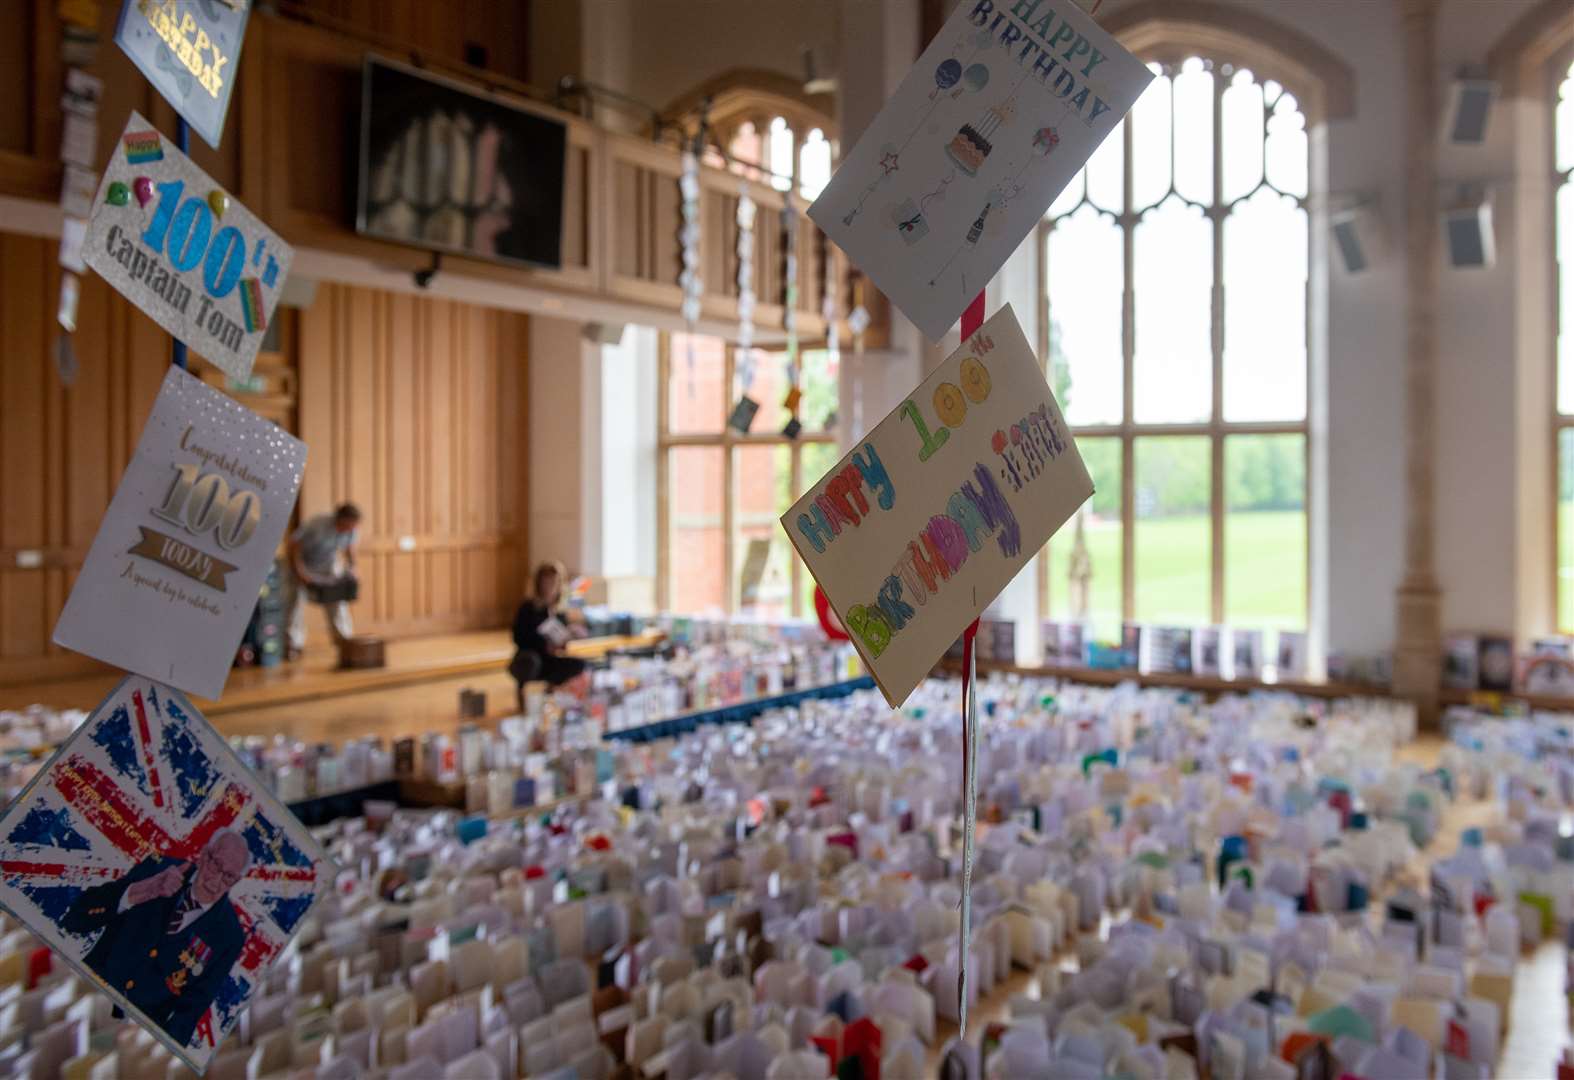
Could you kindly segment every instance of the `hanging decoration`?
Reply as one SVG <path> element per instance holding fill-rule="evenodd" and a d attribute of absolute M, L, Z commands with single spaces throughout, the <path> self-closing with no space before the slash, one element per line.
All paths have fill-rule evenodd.
<path fill-rule="evenodd" d="M 748 180 L 740 180 L 738 206 L 736 216 L 738 231 L 736 250 L 738 261 L 737 279 L 739 324 L 737 341 L 738 373 L 742 394 L 746 395 L 752 383 L 754 368 L 753 342 L 754 330 L 753 320 L 756 304 L 753 277 L 754 225 L 757 214 L 757 205 L 750 194 Z"/>
<path fill-rule="evenodd" d="M 740 180 L 739 199 L 736 216 L 738 231 L 736 250 L 738 261 L 737 279 L 739 323 L 738 344 L 741 349 L 751 349 L 754 333 L 753 318 L 756 302 L 753 279 L 754 225 L 758 207 L 749 193 L 748 181 Z"/>
<path fill-rule="evenodd" d="M 852 339 L 851 383 L 852 387 L 852 410 L 850 435 L 855 440 L 860 439 L 865 432 L 863 416 L 862 365 L 864 346 L 864 336 L 872 321 L 871 317 L 863 302 L 865 282 L 861 274 L 855 273 L 853 288 L 854 307 L 848 314 L 847 323 Z"/>
<path fill-rule="evenodd" d="M 98 109 L 103 87 L 101 80 L 82 69 L 96 59 L 98 7 L 96 3 L 62 3 L 57 10 L 64 27 L 60 54 L 67 65 L 61 102 L 63 122 L 60 155 L 64 167 L 60 202 L 63 218 L 58 259 L 62 269 L 57 304 L 58 331 L 53 351 L 57 375 L 63 386 L 70 387 L 78 375 L 78 363 L 73 343 L 80 292 L 79 275 L 85 272 L 82 249 L 99 177 L 94 167 L 98 137 Z"/>
<path fill-rule="evenodd" d="M 681 310 L 686 330 L 686 365 L 690 398 L 694 393 L 694 361 L 693 336 L 701 308 L 703 285 L 699 271 L 700 222 L 699 217 L 699 165 L 697 151 L 692 147 L 684 150 L 681 159 L 680 187 L 682 224 L 680 234 L 682 269 L 678 278 L 683 295 Z"/>
<path fill-rule="evenodd" d="M 802 429 L 797 413 L 799 400 L 799 349 L 797 333 L 799 212 L 791 189 L 784 193 L 782 220 L 785 236 L 784 240 L 785 262 L 784 268 L 785 290 L 784 328 L 787 336 L 785 381 L 788 388 L 788 400 L 783 403 L 790 416 L 781 433 L 795 439 Z"/>

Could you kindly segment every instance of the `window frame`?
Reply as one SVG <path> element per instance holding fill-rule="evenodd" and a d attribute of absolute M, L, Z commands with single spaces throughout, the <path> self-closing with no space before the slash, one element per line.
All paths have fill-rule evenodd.
<path fill-rule="evenodd" d="M 1317 327 L 1313 317 L 1315 205 L 1320 195 L 1310 168 L 1306 196 L 1286 195 L 1269 183 L 1266 172 L 1255 189 L 1225 204 L 1223 197 L 1223 94 L 1236 69 L 1248 68 L 1260 86 L 1271 79 L 1295 94 L 1297 87 L 1273 74 L 1272 65 L 1240 64 L 1199 49 L 1172 56 L 1173 50 L 1138 56 L 1146 63 L 1159 64 L 1170 78 L 1179 73 L 1184 60 L 1195 55 L 1209 64 L 1214 73 L 1212 194 L 1203 212 L 1212 227 L 1212 298 L 1210 318 L 1211 403 L 1209 418 L 1203 422 L 1143 423 L 1135 419 L 1136 228 L 1144 217 L 1175 196 L 1173 174 L 1170 191 L 1153 206 L 1133 211 L 1133 131 L 1129 116 L 1120 124 L 1119 137 L 1123 139 L 1122 211 L 1113 214 L 1084 199 L 1060 216 L 1067 217 L 1088 205 L 1115 222 L 1121 233 L 1123 286 L 1121 310 L 1122 400 L 1121 421 L 1110 424 L 1069 425 L 1074 436 L 1118 438 L 1121 449 L 1121 608 L 1123 624 L 1136 622 L 1136 448 L 1139 438 L 1180 435 L 1207 436 L 1210 455 L 1210 625 L 1226 626 L 1226 522 L 1227 518 L 1226 445 L 1232 435 L 1299 435 L 1303 438 L 1304 469 L 1305 566 L 1304 631 L 1311 635 L 1314 587 L 1312 479 L 1314 456 L 1312 414 Z M 1299 421 L 1225 421 L 1224 410 L 1226 288 L 1224 277 L 1224 224 L 1234 209 L 1265 187 L 1293 200 L 1306 217 L 1308 266 L 1304 291 L 1306 406 Z M 1038 335 L 1040 368 L 1051 381 L 1049 272 L 1051 238 L 1058 220 L 1045 215 L 1035 233 L 1038 282 Z M 1039 552 L 1039 600 L 1044 619 L 1052 621 L 1055 576 L 1047 543 Z M 1315 120 L 1307 99 L 1296 94 L 1309 136 Z"/>
<path fill-rule="evenodd" d="M 1574 79 L 1574 42 L 1557 50 L 1547 61 L 1545 71 L 1545 99 L 1548 104 L 1546 127 L 1547 168 L 1550 181 L 1546 205 L 1552 229 L 1549 257 L 1549 323 L 1550 331 L 1548 339 L 1552 424 L 1550 444 L 1551 459 L 1550 522 L 1552 539 L 1549 575 L 1551 587 L 1553 633 L 1561 635 L 1574 634 L 1574 625 L 1564 626 L 1562 618 L 1564 586 L 1560 576 L 1562 556 L 1562 504 L 1563 465 L 1560 446 L 1563 432 L 1574 428 L 1574 412 L 1562 413 L 1559 402 L 1561 383 L 1559 340 L 1563 316 L 1559 283 L 1562 272 L 1574 273 L 1574 267 L 1561 267 L 1558 257 L 1559 195 L 1565 186 L 1574 186 L 1574 165 L 1565 171 L 1557 169 L 1557 113 L 1560 89 L 1566 80 Z"/>
<path fill-rule="evenodd" d="M 657 610 L 671 611 L 670 552 L 670 519 L 671 449 L 678 447 L 716 447 L 722 450 L 722 509 L 724 596 L 723 612 L 729 616 L 739 613 L 737 571 L 740 565 L 735 547 L 735 448 L 790 446 L 790 489 L 795 500 L 805 488 L 802 466 L 803 447 L 817 445 L 837 446 L 837 431 L 810 432 L 806 427 L 795 439 L 778 432 L 740 434 L 725 422 L 734 404 L 738 346 L 730 341 L 724 342 L 723 405 L 719 433 L 671 433 L 668 402 L 671 391 L 673 333 L 664 331 L 659 334 L 658 366 L 657 491 Z M 797 555 L 790 559 L 790 618 L 808 618 L 810 613 L 802 610 L 803 578 L 807 572 Z"/>

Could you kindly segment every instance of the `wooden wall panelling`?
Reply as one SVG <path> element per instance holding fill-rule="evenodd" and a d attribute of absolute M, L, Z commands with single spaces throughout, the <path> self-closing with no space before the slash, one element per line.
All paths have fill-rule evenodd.
<path fill-rule="evenodd" d="M 0 368 L 0 507 L 0 683 L 102 670 L 102 665 L 54 646 L 48 637 L 138 438 L 168 364 L 169 338 L 94 275 L 83 278 L 75 347 L 81 371 L 70 389 L 61 386 L 54 366 L 55 308 L 59 279 L 55 241 L 0 233 L 0 326 L 5 327 L 5 348 Z M 20 551 L 37 552 L 38 568 L 19 568 L 16 559 Z"/>
<path fill-rule="evenodd" d="M 487 70 L 529 83 L 530 21 L 530 0 L 490 0 L 486 3 L 435 4 L 430 0 L 282 0 L 279 7 L 287 14 L 320 22 L 331 28 L 357 36 L 376 37 L 382 47 L 465 65 L 467 43 L 479 44 L 488 51 Z"/>
<path fill-rule="evenodd" d="M 367 515 L 361 530 L 362 598 L 356 610 L 358 628 L 391 635 L 504 625 L 517 601 L 526 541 L 523 507 L 525 316 L 441 299 L 325 284 L 301 320 L 301 418 L 310 451 L 301 505 L 302 516 L 326 511 L 341 501 L 356 501 Z M 414 549 L 400 550 L 406 536 Z"/>

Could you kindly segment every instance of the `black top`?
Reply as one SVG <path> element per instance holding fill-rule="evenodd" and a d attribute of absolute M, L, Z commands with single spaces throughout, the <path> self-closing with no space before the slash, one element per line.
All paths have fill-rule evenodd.
<path fill-rule="evenodd" d="M 552 615 L 547 609 L 533 600 L 527 600 L 521 604 L 516 613 L 513 628 L 513 641 L 519 651 L 539 654 L 545 656 L 551 653 L 550 644 L 538 629 Z"/>

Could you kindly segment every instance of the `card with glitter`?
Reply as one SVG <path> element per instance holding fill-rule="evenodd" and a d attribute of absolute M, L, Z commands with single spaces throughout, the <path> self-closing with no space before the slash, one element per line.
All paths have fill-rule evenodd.
<path fill-rule="evenodd" d="M 208 698 L 218 698 L 296 500 L 306 459 L 305 444 L 185 371 L 172 367 L 56 626 L 53 641 L 106 662 Z"/>

